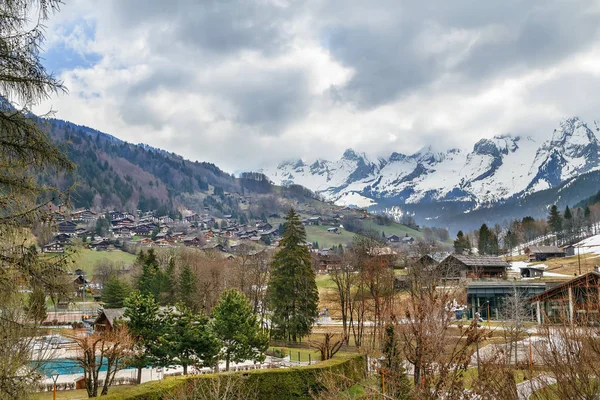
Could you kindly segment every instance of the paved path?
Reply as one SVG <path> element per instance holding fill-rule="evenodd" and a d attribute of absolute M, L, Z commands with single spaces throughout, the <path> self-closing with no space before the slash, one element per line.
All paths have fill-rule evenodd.
<path fill-rule="evenodd" d="M 550 376 L 546 375 L 539 375 L 530 380 L 517 384 L 517 391 L 519 400 L 527 400 L 535 392 L 539 390 L 548 385 L 556 383 L 556 379 Z"/>

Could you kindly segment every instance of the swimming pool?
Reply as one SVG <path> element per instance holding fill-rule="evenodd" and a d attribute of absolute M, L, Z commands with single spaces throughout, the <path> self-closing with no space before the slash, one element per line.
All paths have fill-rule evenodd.
<path fill-rule="evenodd" d="M 69 359 L 64 358 L 58 359 L 49 360 L 43 363 L 40 368 L 40 372 L 49 378 L 55 370 L 57 372 L 61 375 L 74 374 L 83 374 L 83 369 L 76 360 Z M 99 371 L 106 371 L 106 363 L 105 362 Z M 133 369 L 133 367 L 128 367 L 127 369 Z"/>

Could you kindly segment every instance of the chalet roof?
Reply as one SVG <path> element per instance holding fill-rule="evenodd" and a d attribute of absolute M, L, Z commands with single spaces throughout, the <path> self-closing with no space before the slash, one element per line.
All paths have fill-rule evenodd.
<path fill-rule="evenodd" d="M 548 299 L 555 298 L 559 296 L 564 296 L 566 290 L 570 287 L 584 287 L 590 285 L 597 287 L 600 283 L 600 273 L 594 271 L 579 276 L 575 278 L 549 289 L 539 294 L 528 299 L 530 301 L 544 301 Z"/>
<path fill-rule="evenodd" d="M 114 321 L 120 318 L 126 319 L 123 317 L 125 310 L 125 308 L 117 308 L 113 309 L 103 309 L 99 314 L 94 323 L 98 323 L 103 314 L 110 324 L 112 326 L 114 325 Z"/>
<path fill-rule="evenodd" d="M 564 250 L 560 248 L 557 246 L 529 246 L 528 248 L 529 252 L 534 254 L 537 253 L 564 253 Z"/>
<path fill-rule="evenodd" d="M 465 265 L 469 267 L 500 267 L 507 268 L 511 266 L 509 264 L 498 257 L 494 256 L 480 255 L 473 255 L 451 254 L 442 261 L 443 263 L 450 261 L 454 259 Z"/>

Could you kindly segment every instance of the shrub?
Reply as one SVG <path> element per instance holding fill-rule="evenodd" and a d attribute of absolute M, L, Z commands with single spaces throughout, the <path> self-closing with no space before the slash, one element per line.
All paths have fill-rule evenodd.
<path fill-rule="evenodd" d="M 128 400 L 161 400 L 177 392 L 186 392 L 187 387 L 198 388 L 211 386 L 213 381 L 219 379 L 235 379 L 236 383 L 254 388 L 258 391 L 257 397 L 263 400 L 312 399 L 311 395 L 323 389 L 322 378 L 325 374 L 340 377 L 340 383 L 356 382 L 364 378 L 365 364 L 363 356 L 355 354 L 343 354 L 339 353 L 335 358 L 309 366 L 258 370 L 237 373 L 197 375 L 191 376 L 167 378 L 160 381 L 154 381 L 121 391 L 117 394 L 105 396 L 104 399 L 109 400 L 123 399 Z"/>

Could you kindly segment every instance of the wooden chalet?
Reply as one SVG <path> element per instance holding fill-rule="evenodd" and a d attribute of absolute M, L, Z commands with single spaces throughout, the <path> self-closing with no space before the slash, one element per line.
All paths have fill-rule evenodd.
<path fill-rule="evenodd" d="M 45 253 L 64 253 L 65 247 L 65 242 L 52 242 L 42 247 L 42 252 Z"/>
<path fill-rule="evenodd" d="M 505 277 L 510 265 L 498 257 L 494 256 L 480 255 L 471 255 L 451 254 L 441 261 L 438 267 L 450 278 L 468 278 L 472 279 L 487 278 L 501 278 Z"/>
<path fill-rule="evenodd" d="M 130 226 L 134 225 L 135 221 L 133 218 L 129 217 L 123 217 L 125 218 L 120 218 L 111 220 L 111 225 L 115 227 L 126 226 Z"/>
<path fill-rule="evenodd" d="M 84 209 L 82 210 L 78 210 L 73 212 L 72 215 L 72 219 L 75 220 L 79 221 L 88 222 L 95 220 L 98 218 L 97 214 L 88 209 Z"/>
<path fill-rule="evenodd" d="M 395 235 L 390 235 L 386 237 L 386 242 L 391 243 L 395 243 L 400 242 L 401 238 L 399 236 Z"/>
<path fill-rule="evenodd" d="M 71 235 L 74 235 L 77 226 L 75 222 L 69 221 L 63 221 L 58 224 L 58 229 L 59 233 L 63 233 Z"/>
<path fill-rule="evenodd" d="M 529 262 L 544 261 L 553 258 L 565 257 L 565 251 L 557 246 L 530 246 L 525 249 L 524 253 L 529 255 Z"/>
<path fill-rule="evenodd" d="M 112 330 L 116 321 L 123 318 L 125 308 L 118 308 L 114 309 L 104 309 L 100 310 L 98 316 L 94 322 L 94 330 L 99 331 L 108 331 Z"/>
<path fill-rule="evenodd" d="M 70 242 L 72 240 L 72 236 L 69 235 L 65 233 L 60 233 L 56 235 L 53 238 L 55 242 L 62 243 Z"/>
<path fill-rule="evenodd" d="M 188 236 L 183 239 L 183 242 L 184 246 L 189 247 L 201 247 L 203 240 L 196 236 Z"/>

